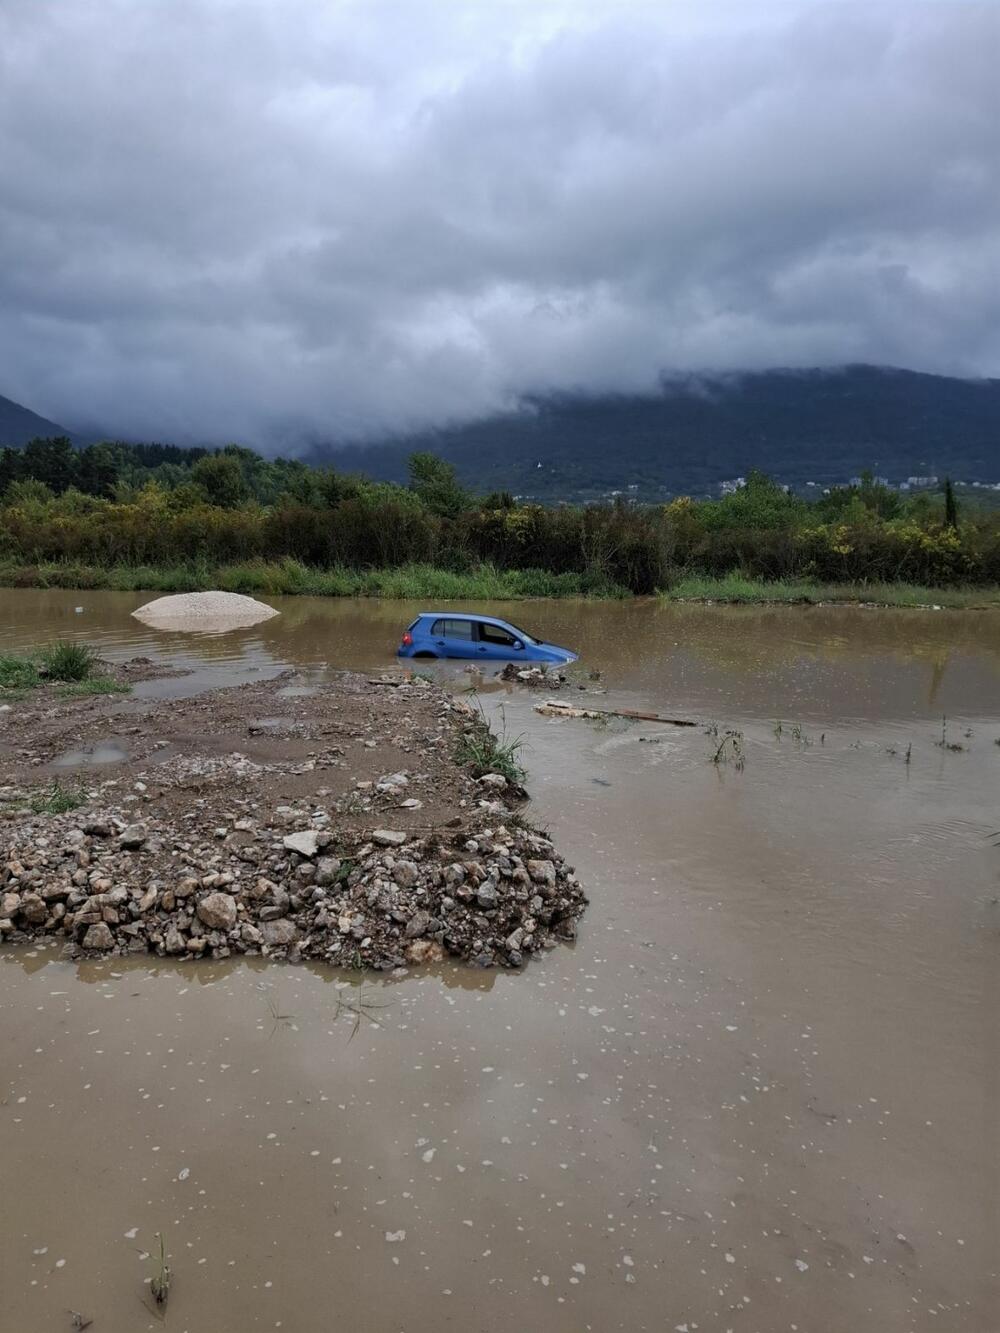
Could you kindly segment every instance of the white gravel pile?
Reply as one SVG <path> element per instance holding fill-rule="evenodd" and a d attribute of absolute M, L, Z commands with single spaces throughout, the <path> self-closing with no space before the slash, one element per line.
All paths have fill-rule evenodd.
<path fill-rule="evenodd" d="M 148 603 L 133 612 L 133 616 L 151 627 L 178 630 L 207 631 L 251 626 L 280 614 L 275 609 L 251 597 L 222 591 L 208 591 L 165 596 Z"/>

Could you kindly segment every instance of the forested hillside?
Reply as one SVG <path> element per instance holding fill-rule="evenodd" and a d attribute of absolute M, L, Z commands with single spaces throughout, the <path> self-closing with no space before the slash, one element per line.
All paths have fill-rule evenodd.
<path fill-rule="evenodd" d="M 54 436 L 61 436 L 69 434 L 64 428 L 9 399 L 0 395 L 0 446 L 20 446 L 37 437 Z"/>
<path fill-rule="evenodd" d="M 542 500 L 585 499 L 634 486 L 642 498 L 711 493 L 721 481 L 747 475 L 755 466 L 788 484 L 841 484 L 869 468 L 897 483 L 912 475 L 948 475 L 967 480 L 1000 481 L 1000 380 L 966 380 L 858 365 L 841 370 L 783 371 L 670 382 L 657 395 L 645 397 L 571 397 L 538 399 L 512 414 L 367 448 L 314 450 L 313 458 L 397 481 L 405 477 L 406 457 L 415 450 L 431 450 L 454 464 L 463 483 L 481 490 L 501 488 Z"/>

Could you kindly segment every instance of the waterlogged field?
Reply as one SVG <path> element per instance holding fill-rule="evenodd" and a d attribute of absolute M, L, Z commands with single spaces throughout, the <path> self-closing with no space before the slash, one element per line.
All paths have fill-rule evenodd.
<path fill-rule="evenodd" d="M 608 693 L 580 701 L 698 718 L 699 728 L 544 719 L 532 709 L 538 697 L 482 682 L 481 697 L 523 741 L 533 818 L 549 826 L 592 896 L 578 939 L 514 975 L 447 967 L 391 979 L 251 961 L 187 964 L 150 959 L 71 964 L 40 948 L 0 954 L 0 1328 L 71 1328 L 71 1310 L 112 1332 L 161 1326 L 148 1281 L 161 1274 L 158 1233 L 172 1274 L 166 1325 L 198 1333 L 234 1329 L 431 1329 L 660 1330 L 993 1331 L 998 1327 L 996 1261 L 1000 846 L 1000 617 L 992 613 L 676 606 L 650 603 L 540 603 L 496 610 L 579 650 Z M 297 666 L 320 677 L 329 667 L 387 667 L 399 632 L 417 606 L 275 598 L 281 617 L 222 637 L 158 633 L 129 618 L 141 594 L 0 592 L 0 653 L 76 637 L 118 661 L 139 654 L 194 668 L 190 676 L 139 683 L 134 692 L 175 695 Z M 711 761 L 727 731 L 738 736 L 744 763 Z M 471 678 L 456 665 L 435 669 L 461 689 Z"/>

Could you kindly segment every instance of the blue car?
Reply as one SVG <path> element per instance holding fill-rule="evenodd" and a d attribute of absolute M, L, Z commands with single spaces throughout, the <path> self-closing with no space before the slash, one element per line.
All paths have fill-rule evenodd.
<path fill-rule="evenodd" d="M 569 650 L 537 639 L 507 622 L 493 617 L 453 612 L 429 612 L 420 614 L 403 634 L 397 655 L 403 658 L 447 658 L 544 663 L 564 665 L 576 660 L 578 655 Z"/>

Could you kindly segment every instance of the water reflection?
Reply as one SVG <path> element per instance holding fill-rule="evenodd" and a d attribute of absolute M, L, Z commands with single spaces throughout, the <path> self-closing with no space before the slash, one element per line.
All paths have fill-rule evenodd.
<path fill-rule="evenodd" d="M 0 1326 L 29 1330 L 64 1326 L 66 1308 L 88 1309 L 110 1333 L 133 1329 L 141 1280 L 133 1236 L 165 1231 L 178 1278 L 169 1318 L 178 1328 L 327 1331 L 333 1322 L 422 1333 L 453 1326 L 498 1333 L 512 1322 L 551 1333 L 628 1333 L 681 1327 L 983 1333 L 995 1323 L 996 1086 L 997 798 L 1000 769 L 1000 616 L 971 614 L 660 606 L 540 604 L 512 612 L 581 650 L 609 687 L 606 703 L 716 719 L 745 733 L 746 771 L 713 766 L 705 732 L 540 719 L 528 691 L 483 692 L 484 708 L 503 701 L 510 733 L 525 735 L 533 818 L 548 826 L 591 894 L 579 939 L 513 976 L 450 966 L 381 977 L 252 959 L 185 962 L 144 957 L 72 963 L 54 945 L 0 952 L 0 1186 L 15 1205 L 0 1211 Z M 78 633 L 115 655 L 182 656 L 198 688 L 295 668 L 303 685 L 332 666 L 392 670 L 395 635 L 411 607 L 285 599 L 280 620 L 215 640 L 154 636 L 128 619 L 129 595 L 0 594 L 5 648 Z M 379 1027 L 340 1021 L 342 995 L 358 1006 L 367 993 L 393 1007 Z M 440 664 L 433 674 L 460 689 L 471 680 L 459 664 Z M 938 746 L 943 712 L 963 751 Z M 67 1205 L 68 1183 L 87 1217 Z"/>
<path fill-rule="evenodd" d="M 305 960 L 295 965 L 275 963 L 261 957 L 243 956 L 222 960 L 182 960 L 145 954 L 120 958 L 68 960 L 61 957 L 61 944 L 49 939 L 29 946 L 9 946 L 0 951 L 0 968 L 17 967 L 29 976 L 51 966 L 70 975 L 85 985 L 101 985 L 133 975 L 145 979 L 177 979 L 203 986 L 213 985 L 245 972 L 265 980 L 271 985 L 280 985 L 282 977 L 296 977 L 299 972 L 306 972 L 323 984 L 356 989 L 369 988 L 389 990 L 403 982 L 430 980 L 446 989 L 488 995 L 505 975 L 495 970 L 448 963 L 400 968 L 392 972 L 380 973 L 333 967 L 316 960 Z"/>
<path fill-rule="evenodd" d="M 1000 612 L 875 611 L 852 607 L 737 607 L 677 605 L 642 599 L 623 603 L 554 602 L 477 604 L 477 608 L 510 618 L 527 614 L 548 636 L 578 648 L 586 667 L 601 669 L 609 686 L 660 706 L 682 697 L 701 715 L 752 714 L 789 717 L 796 708 L 809 718 L 839 710 L 847 699 L 864 716 L 891 717 L 943 712 L 959 714 L 994 711 L 1000 690 Z M 192 679 L 140 684 L 135 695 L 175 697 L 210 684 L 233 683 L 293 667 L 310 673 L 345 667 L 368 672 L 394 668 L 399 632 L 422 606 L 412 603 L 290 597 L 270 599 L 282 614 L 259 626 L 211 636 L 151 630 L 130 617 L 144 594 L 18 590 L 0 590 L 3 647 L 18 650 L 63 637 L 92 641 L 106 655 L 119 659 L 140 654 L 194 668 Z M 447 663 L 432 670 L 457 681 L 462 667 Z"/>

